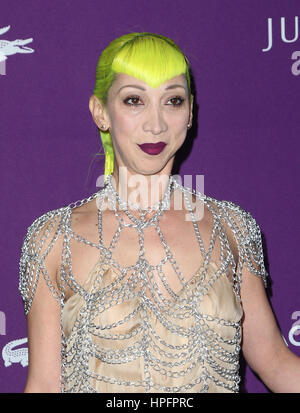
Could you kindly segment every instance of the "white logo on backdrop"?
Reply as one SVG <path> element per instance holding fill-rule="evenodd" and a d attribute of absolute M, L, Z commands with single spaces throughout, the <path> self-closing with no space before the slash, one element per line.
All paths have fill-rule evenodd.
<path fill-rule="evenodd" d="M 294 29 L 294 37 L 290 39 L 287 39 L 286 32 L 286 22 L 285 17 L 281 17 L 281 30 L 280 28 L 281 38 L 282 42 L 287 43 L 293 43 L 297 41 L 299 36 L 299 23 L 298 16 L 295 16 Z M 272 18 L 268 18 L 268 44 L 267 48 L 261 50 L 264 52 L 268 52 L 272 48 L 273 44 L 273 23 Z"/>
<path fill-rule="evenodd" d="M 24 367 L 28 366 L 28 348 L 20 348 L 14 349 L 18 346 L 24 344 L 28 341 L 27 336 L 26 338 L 14 340 L 8 343 L 3 347 L 2 352 L 2 356 L 4 363 L 5 367 L 8 367 L 14 363 L 19 363 Z"/>
<path fill-rule="evenodd" d="M 289 341 L 293 346 L 300 347 L 300 341 L 298 340 L 296 340 L 296 336 L 300 335 L 300 311 L 294 311 L 291 316 L 292 321 L 293 320 L 296 320 L 293 324 L 288 333 L 288 339 Z M 282 333 L 281 335 L 287 347 L 289 345 Z"/>
<path fill-rule="evenodd" d="M 300 343 L 299 338 L 297 341 L 296 339 L 300 334 L 300 311 L 294 311 L 291 318 L 297 320 L 293 323 L 292 327 L 289 332 L 289 341 L 290 341 L 292 345 L 300 347 Z"/>
<path fill-rule="evenodd" d="M 28 39 L 17 39 L 13 41 L 4 40 L 0 40 L 0 75 L 5 75 L 6 73 L 6 68 L 5 64 L 7 59 L 7 56 L 9 56 L 13 55 L 17 53 L 33 53 L 34 51 L 35 50 L 26 46 L 25 45 L 32 42 L 34 38 L 30 38 Z M 0 29 L 0 35 L 2 35 L 7 32 L 10 28 L 10 25 Z"/>
<path fill-rule="evenodd" d="M 280 35 L 282 43 L 295 43 L 299 38 L 299 20 L 298 16 L 295 16 L 294 23 L 294 28 L 292 23 L 287 24 L 290 26 L 288 30 L 286 30 L 286 18 L 281 16 L 280 23 Z M 264 52 L 268 52 L 272 49 L 273 45 L 273 22 L 272 18 L 268 18 L 267 27 L 267 47 L 261 50 Z M 296 50 L 291 54 L 291 59 L 295 61 L 291 66 L 291 73 L 295 76 L 300 75 L 300 51 Z M 288 38 L 287 37 L 286 32 L 294 34 Z"/>

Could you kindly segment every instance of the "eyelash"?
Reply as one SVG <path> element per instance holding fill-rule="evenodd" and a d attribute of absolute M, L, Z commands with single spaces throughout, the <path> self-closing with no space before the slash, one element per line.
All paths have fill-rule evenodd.
<path fill-rule="evenodd" d="M 140 97 L 136 95 L 134 95 L 127 97 L 123 102 L 127 105 L 135 107 L 140 106 L 140 104 L 132 104 L 127 102 L 131 99 L 140 99 Z M 181 102 L 178 104 L 172 105 L 170 106 L 176 107 L 180 107 L 184 103 L 185 99 L 179 96 L 175 96 L 171 98 L 168 100 L 177 99 Z"/>

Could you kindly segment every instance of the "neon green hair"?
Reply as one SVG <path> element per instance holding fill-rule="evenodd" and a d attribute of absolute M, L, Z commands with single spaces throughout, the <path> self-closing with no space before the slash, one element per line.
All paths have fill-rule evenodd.
<path fill-rule="evenodd" d="M 181 74 L 185 74 L 187 80 L 189 95 L 189 99 L 191 94 L 190 81 L 190 68 L 188 60 L 177 45 L 171 39 L 164 36 L 147 32 L 133 33 L 126 34 L 112 41 L 102 53 L 98 61 L 96 72 L 96 79 L 93 94 L 105 105 L 107 100 L 108 91 L 114 80 L 117 73 L 124 73 L 137 78 L 143 81 L 153 88 L 155 88 L 170 79 Z M 100 131 L 100 135 L 105 153 L 105 178 L 113 172 L 114 168 L 114 152 L 111 137 L 109 131 Z"/>

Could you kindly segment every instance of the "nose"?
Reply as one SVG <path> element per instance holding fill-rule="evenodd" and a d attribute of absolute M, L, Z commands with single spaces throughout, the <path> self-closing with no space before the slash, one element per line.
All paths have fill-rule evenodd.
<path fill-rule="evenodd" d="M 152 105 L 147 109 L 146 118 L 143 125 L 143 130 L 146 132 L 150 132 L 154 135 L 158 135 L 161 133 L 165 132 L 168 128 L 168 126 L 165 120 L 164 120 L 162 111 L 160 107 L 155 107 L 155 105 Z"/>

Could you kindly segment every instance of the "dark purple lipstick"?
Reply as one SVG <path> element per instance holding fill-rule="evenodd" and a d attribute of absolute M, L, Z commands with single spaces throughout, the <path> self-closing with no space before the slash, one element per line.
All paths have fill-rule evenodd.
<path fill-rule="evenodd" d="M 145 152 L 151 155 L 155 155 L 159 154 L 163 150 L 166 145 L 167 144 L 163 142 L 159 142 L 154 144 L 152 143 L 147 143 L 139 145 L 140 148 Z"/>

